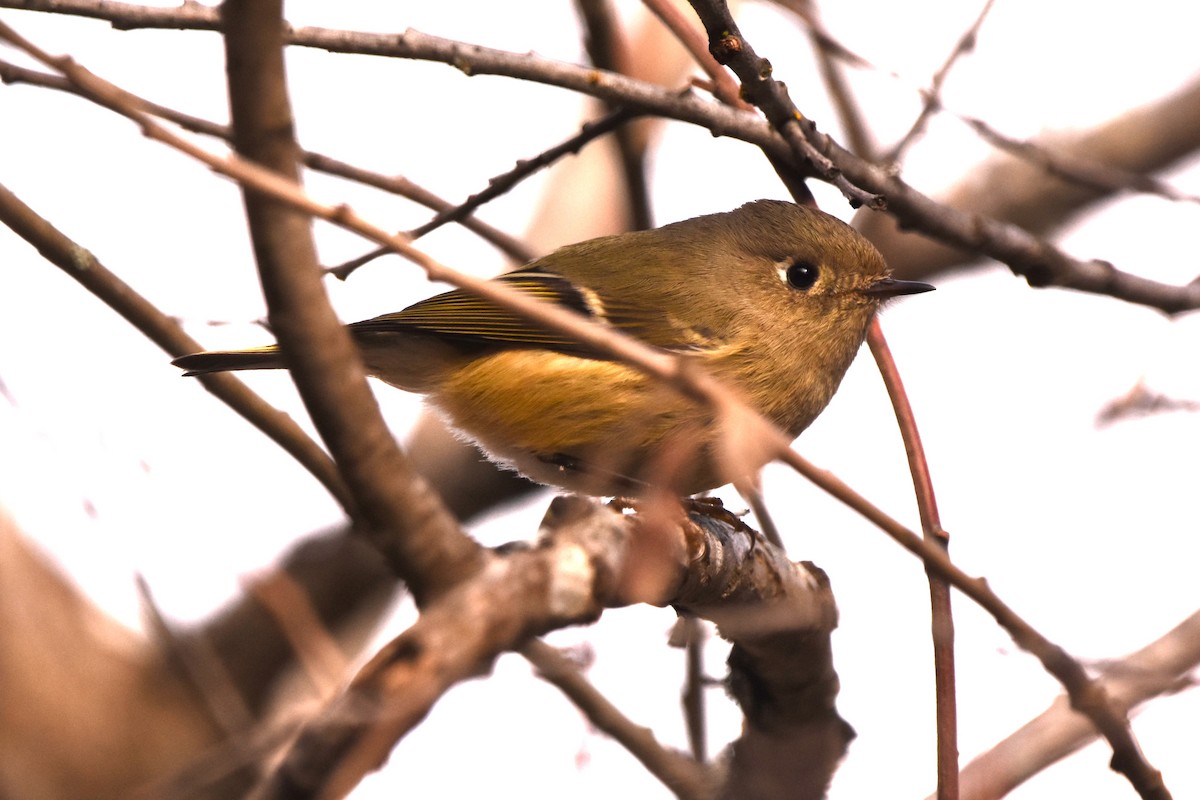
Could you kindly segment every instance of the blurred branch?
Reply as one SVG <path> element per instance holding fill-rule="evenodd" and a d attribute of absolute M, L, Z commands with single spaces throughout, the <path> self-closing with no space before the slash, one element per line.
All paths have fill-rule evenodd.
<path fill-rule="evenodd" d="M 368 545 L 365 538 L 343 529 L 305 538 L 283 556 L 277 570 L 250 583 L 243 597 L 199 626 L 174 632 L 174 638 L 190 647 L 192 640 L 212 649 L 256 718 L 263 716 L 277 688 L 279 673 L 295 663 L 297 653 L 308 650 L 310 635 L 323 638 L 333 632 L 342 643 L 342 650 L 352 653 L 361 647 L 400 586 L 376 549 Z M 263 589 L 285 581 L 300 589 L 320 624 L 290 637 L 285 634 L 285 621 L 264 602 Z"/>
<path fill-rule="evenodd" d="M 5 797 L 104 798 L 126 797 L 133 787 L 185 766 L 194 756 L 217 743 L 221 733 L 207 709 L 159 649 L 139 639 L 96 609 L 44 556 L 34 550 L 5 510 L 0 509 L 0 794 Z"/>
<path fill-rule="evenodd" d="M 1126 419 L 1142 417 L 1160 413 L 1181 411 L 1188 412 L 1200 412 L 1200 400 L 1173 397 L 1153 391 L 1140 379 L 1126 394 L 1109 402 L 1097 413 L 1095 423 L 1099 427 L 1105 427 Z"/>
<path fill-rule="evenodd" d="M 966 120 L 988 141 L 1006 151 L 972 170 L 969 177 L 942 194 L 938 201 L 973 218 L 1003 220 L 1036 235 L 1048 235 L 1090 207 L 1123 191 L 1149 191 L 1171 199 L 1194 200 L 1146 175 L 1168 168 L 1200 149 L 1200 78 L 1166 96 L 1085 131 L 1047 135 L 1027 143 L 1006 138 L 976 120 Z M 968 247 L 962 249 L 917 233 L 903 231 L 890 215 L 859 215 L 859 229 L 881 249 L 898 278 L 928 278 L 962 266 L 980 256 Z M 1175 301 L 1168 303 L 1146 303 L 1172 313 L 1193 307 Z M 1031 273 L 1031 282 L 1036 283 L 1036 273 Z"/>
<path fill-rule="evenodd" d="M 712 83 L 712 94 L 725 105 L 742 110 L 749 111 L 754 108 L 740 97 L 738 84 L 728 72 L 716 62 L 708 51 L 707 42 L 702 31 L 695 27 L 691 18 L 685 16 L 673 0 L 643 0 L 643 4 L 665 25 L 685 48 Z"/>
<path fill-rule="evenodd" d="M 634 75 L 630 51 L 630 45 L 611 0 L 576 0 L 575 4 L 583 21 L 585 31 L 584 42 L 590 61 L 598 68 L 626 75 Z M 619 156 L 630 229 L 647 229 L 654 226 L 646 172 L 648 137 L 631 125 L 622 125 L 615 130 L 614 138 Z M 621 106 L 603 102 L 606 113 L 620 112 Z"/>
<path fill-rule="evenodd" d="M 673 646 L 681 647 L 685 650 L 686 667 L 681 701 L 690 749 L 693 757 L 699 763 L 708 762 L 707 691 L 713 682 L 706 673 L 703 660 L 708 631 L 699 619 L 689 615 L 679 616 L 674 632 L 684 640 L 680 645 L 672 642 Z"/>
<path fill-rule="evenodd" d="M 829 35 L 820 19 L 818 3 L 814 0 L 776 0 L 780 5 L 789 9 L 804 21 L 821 76 L 834 107 L 851 152 L 864 159 L 874 160 L 877 148 L 865 115 L 846 78 L 843 67 L 848 57 L 846 49 Z"/>

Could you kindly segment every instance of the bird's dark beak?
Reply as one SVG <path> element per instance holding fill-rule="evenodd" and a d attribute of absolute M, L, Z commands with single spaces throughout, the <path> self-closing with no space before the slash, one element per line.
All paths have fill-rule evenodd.
<path fill-rule="evenodd" d="M 884 278 L 874 282 L 862 290 L 864 294 L 886 299 L 897 296 L 921 293 L 935 290 L 934 286 L 927 283 L 916 281 L 901 280 L 890 278 Z"/>

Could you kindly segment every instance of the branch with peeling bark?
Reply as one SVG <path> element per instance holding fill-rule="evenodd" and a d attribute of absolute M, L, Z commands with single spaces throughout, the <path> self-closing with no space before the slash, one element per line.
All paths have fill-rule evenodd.
<path fill-rule="evenodd" d="M 284 206 L 277 206 L 264 189 L 276 192 L 282 183 L 257 167 L 238 162 L 247 188 L 247 206 L 273 322 L 285 350 L 305 354 L 292 357 L 298 385 L 341 470 L 349 472 L 349 484 L 359 502 L 358 509 L 369 525 L 405 531 L 392 552 L 395 567 L 410 583 L 419 580 L 418 597 L 434 604 L 421 620 L 436 628 L 441 595 L 452 598 L 487 585 L 486 576 L 475 569 L 478 580 L 465 581 L 434 569 L 429 577 L 415 573 L 425 567 L 456 567 L 453 550 L 447 554 L 445 541 L 431 554 L 413 553 L 413 547 L 429 547 L 429 529 L 418 513 L 416 520 L 392 520 L 381 488 L 371 486 L 382 477 L 390 478 L 393 491 L 397 480 L 416 483 L 399 465 L 356 464 L 370 453 L 362 444 L 363 433 L 350 430 L 337 416 L 364 406 L 345 396 L 346 384 L 321 375 L 321 369 L 353 369 L 356 361 L 330 347 L 329 332 L 342 329 L 307 313 L 326 303 L 300 280 L 305 274 L 316 275 L 315 260 L 296 248 L 304 244 L 305 229 L 296 227 L 297 217 Z M 288 129 L 286 95 L 282 94 L 279 64 L 272 54 L 269 17 L 256 19 L 236 16 L 242 9 L 232 5 L 225 8 L 230 15 L 230 54 L 235 136 L 239 149 L 286 169 L 286 156 L 295 157 L 294 145 L 285 137 Z M 130 104 L 129 98 L 67 60 L 49 58 L 25 42 L 26 50 L 61 68 L 95 100 L 132 116 L 152 136 L 180 144 Z M 708 395 L 720 395 L 726 404 L 735 402 L 687 368 L 681 372 L 680 387 L 717 402 Z M 425 685 L 432 693 L 409 693 L 402 709 L 384 703 L 384 711 L 421 714 L 419 697 L 436 698 L 436 686 Z M 381 755 L 379 749 L 354 750 L 367 759 L 337 756 L 337 770 L 351 770 Z M 539 628 L 538 617 L 517 617 L 509 623 L 518 641 Z M 456 668 L 438 669 L 438 680 L 452 682 L 465 676 L 473 661 L 462 661 Z M 635 345 L 614 340 L 605 344 L 618 351 L 624 346 L 634 355 L 625 357 L 647 359 Z M 568 574 L 554 572 L 547 576 L 560 594 Z M 345 221 L 355 217 L 345 208 L 330 212 L 330 216 Z M 397 730 L 396 716 L 388 712 L 386 733 Z M 415 488 L 399 497 L 420 508 L 421 498 L 412 503 Z M 12 31 L 3 30 L 9 41 L 21 41 Z M 689 575 L 687 561 L 680 563 L 681 574 Z M 710 557 L 720 552 L 717 547 L 704 548 Z M 367 735 L 366 741 L 378 744 L 377 733 Z M 331 393 L 326 384 L 332 382 L 342 394 Z M 703 592 L 693 598 L 697 604 L 706 602 Z M 677 369 L 657 359 L 659 368 Z M 301 745 L 305 760 L 314 757 Z M 485 566 L 476 557 L 471 559 L 479 568 Z M 330 779 L 336 787 L 340 779 L 335 774 Z M 570 589 L 567 598 L 575 598 L 578 592 Z M 830 712 L 828 703 L 820 705 L 823 712 Z M 445 269 L 429 262 L 426 268 Z M 209 162 L 221 169 L 220 159 Z M 272 139 L 282 131 L 285 139 Z M 642 542 L 654 538 L 643 533 Z M 762 636 L 761 623 L 754 631 Z M 748 541 L 742 550 L 750 552 Z M 495 634 L 495 624 L 487 629 Z M 418 706 L 409 705 L 416 697 Z"/>
<path fill-rule="evenodd" d="M 801 741 L 832 757 L 803 764 L 813 783 L 810 789 L 792 782 L 793 796 L 819 797 L 851 734 L 832 706 L 838 685 L 832 666 L 829 638 L 837 616 L 824 574 L 809 565 L 791 563 L 767 545 L 752 543 L 752 534 L 707 517 L 634 517 L 577 497 L 559 497 L 551 505 L 537 546 L 494 555 L 483 571 L 430 606 L 415 625 L 382 650 L 358 676 L 348 691 L 306 728 L 271 781 L 266 796 L 340 796 L 383 760 L 398 740 L 419 722 L 449 685 L 485 672 L 499 653 L 525 646 L 532 635 L 565 625 L 592 621 L 606 608 L 637 602 L 667 603 L 718 622 L 722 635 L 734 643 L 733 691 L 747 714 L 748 730 L 735 745 L 724 795 L 743 796 L 762 776 L 749 766 Z M 682 798 L 701 798 L 715 795 L 714 776 L 683 757 L 660 753 L 652 746 L 638 751 L 653 754 L 656 774 Z"/>

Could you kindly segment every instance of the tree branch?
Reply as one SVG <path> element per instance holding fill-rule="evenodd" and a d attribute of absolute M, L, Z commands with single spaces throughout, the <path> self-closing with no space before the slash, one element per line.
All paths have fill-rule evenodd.
<path fill-rule="evenodd" d="M 1174 286 L 1124 272 L 1105 261 L 1076 259 L 1026 231 L 992 217 L 959 211 L 931 200 L 885 169 L 855 157 L 801 116 L 770 76 L 769 62 L 756 56 L 732 26 L 728 38 L 718 34 L 713 54 L 730 62 L 751 95 L 763 88 L 772 97 L 763 110 L 783 128 L 783 137 L 754 115 L 604 71 L 452 41 L 410 30 L 400 34 L 370 34 L 308 27 L 290 30 L 287 43 L 341 52 L 430 60 L 450 64 L 469 74 L 495 74 L 555 85 L 639 110 L 703 126 L 719 136 L 731 136 L 759 146 L 772 161 L 806 166 L 808 171 L 837 186 L 852 202 L 885 207 L 900 226 L 917 230 L 955 248 L 973 250 L 1003 262 L 1035 287 L 1053 286 L 1113 297 L 1173 314 L 1200 309 L 1200 283 Z M 86 0 L 0 0 L 0 7 L 18 7 L 106 19 L 118 28 L 152 27 L 217 30 L 216 15 L 193 3 L 174 9 L 156 9 L 114 2 L 100 4 Z"/>
<path fill-rule="evenodd" d="M 25 204 L 4 186 L 0 185 L 0 220 L 33 246 L 44 258 L 57 266 L 105 303 L 171 356 L 180 356 L 202 349 L 201 345 L 185 333 L 181 327 L 108 269 L 87 249 L 69 238 Z M 231 375 L 213 375 L 202 378 L 204 386 L 298 461 L 350 512 L 352 501 L 333 463 L 321 448 L 287 415 L 276 409 Z"/>
<path fill-rule="evenodd" d="M 432 490 L 411 469 L 386 427 L 368 387 L 359 353 L 332 309 L 323 288 L 308 215 L 243 184 L 248 222 L 272 325 L 300 395 L 356 500 L 356 507 L 371 536 L 421 603 L 479 568 L 479 547 L 461 532 Z M 298 157 L 284 75 L 282 2 L 263 3 L 231 0 L 222 7 L 234 143 L 238 152 L 295 185 L 299 180 Z"/>

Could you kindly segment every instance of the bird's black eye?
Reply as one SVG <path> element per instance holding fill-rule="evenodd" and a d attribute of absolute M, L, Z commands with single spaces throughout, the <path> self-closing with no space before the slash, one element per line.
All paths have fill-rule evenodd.
<path fill-rule="evenodd" d="M 797 259 L 786 266 L 784 276 L 789 286 L 802 291 L 807 290 L 813 286 L 819 275 L 819 270 L 817 264 L 801 259 Z"/>

